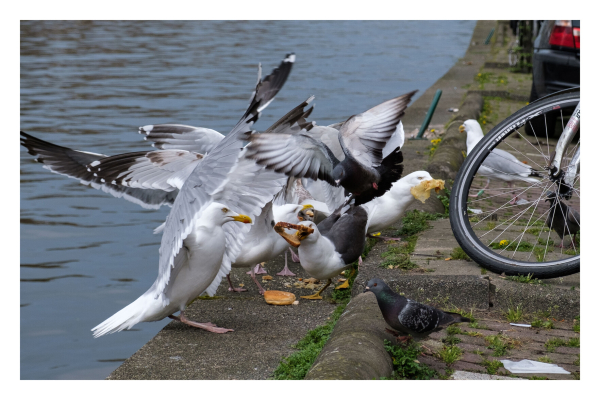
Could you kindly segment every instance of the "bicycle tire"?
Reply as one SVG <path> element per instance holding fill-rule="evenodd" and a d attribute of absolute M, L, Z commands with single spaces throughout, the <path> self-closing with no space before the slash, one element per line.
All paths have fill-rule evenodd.
<path fill-rule="evenodd" d="M 473 149 L 461 167 L 457 175 L 451 192 L 450 211 L 450 222 L 455 237 L 463 250 L 476 262 L 485 268 L 498 274 L 515 275 L 531 275 L 535 278 L 551 278 L 564 276 L 580 272 L 580 254 L 565 259 L 536 262 L 515 260 L 500 255 L 481 242 L 471 226 L 467 203 L 469 190 L 473 180 L 480 166 L 493 149 L 497 147 L 502 141 L 536 116 L 562 108 L 574 107 L 579 101 L 579 91 L 571 89 L 564 92 L 558 92 L 540 99 L 524 107 L 494 127 Z M 520 234 L 524 237 L 526 229 L 522 229 L 524 233 Z"/>

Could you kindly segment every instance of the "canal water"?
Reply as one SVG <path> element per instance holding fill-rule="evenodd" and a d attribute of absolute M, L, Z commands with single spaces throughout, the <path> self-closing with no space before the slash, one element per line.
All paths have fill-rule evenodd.
<path fill-rule="evenodd" d="M 316 107 L 310 118 L 321 125 L 332 124 L 410 90 L 419 89 L 418 97 L 466 53 L 476 21 L 249 21 L 155 22 L 125 21 L 21 21 L 20 129 L 44 140 L 64 146 L 108 155 L 150 149 L 136 130 L 145 124 L 176 123 L 207 127 L 227 133 L 244 112 L 256 81 L 256 65 L 261 61 L 264 75 L 270 72 L 288 52 L 295 52 L 298 59 L 284 88 L 253 128 L 262 130 L 311 95 L 316 95 Z M 163 222 L 170 208 L 151 211 L 80 184 L 77 180 L 50 173 L 21 147 L 20 164 L 20 379 L 103 379 L 165 326 L 169 320 L 138 324 L 133 330 L 93 339 L 90 329 L 137 298 L 150 287 L 156 277 L 160 238 L 151 231 Z"/>

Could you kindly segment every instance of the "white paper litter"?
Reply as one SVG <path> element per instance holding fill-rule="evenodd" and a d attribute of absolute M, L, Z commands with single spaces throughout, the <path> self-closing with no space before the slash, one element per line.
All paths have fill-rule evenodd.
<path fill-rule="evenodd" d="M 525 327 L 529 328 L 532 326 L 529 324 L 524 324 L 510 323 L 510 325 L 520 327 Z"/>
<path fill-rule="evenodd" d="M 522 360 L 517 362 L 508 360 L 500 360 L 503 364 L 506 369 L 512 373 L 534 373 L 557 374 L 569 374 L 571 373 L 555 364 L 551 364 L 529 360 Z"/>
<path fill-rule="evenodd" d="M 484 212 L 480 209 L 474 209 L 468 208 L 468 211 L 470 211 L 474 214 L 480 214 Z"/>

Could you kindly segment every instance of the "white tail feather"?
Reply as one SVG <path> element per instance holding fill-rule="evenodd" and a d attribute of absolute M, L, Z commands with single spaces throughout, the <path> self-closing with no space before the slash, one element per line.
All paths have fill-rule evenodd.
<path fill-rule="evenodd" d="M 119 311 L 103 322 L 92 329 L 93 335 L 96 338 L 106 334 L 109 334 L 121 331 L 132 327 L 143 320 L 144 315 L 148 309 L 149 302 L 157 301 L 146 293 L 135 301 Z"/>

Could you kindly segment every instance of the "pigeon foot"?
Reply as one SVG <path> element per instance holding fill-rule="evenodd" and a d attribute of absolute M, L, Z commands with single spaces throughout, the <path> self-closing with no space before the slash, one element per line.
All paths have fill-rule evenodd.
<path fill-rule="evenodd" d="M 180 321 L 185 324 L 191 326 L 211 332 L 216 333 L 220 333 L 220 334 L 229 332 L 233 332 L 233 329 L 224 328 L 218 327 L 214 324 L 210 322 L 202 323 L 192 321 L 186 318 L 182 311 L 179 316 L 169 315 L 169 318 Z"/>

